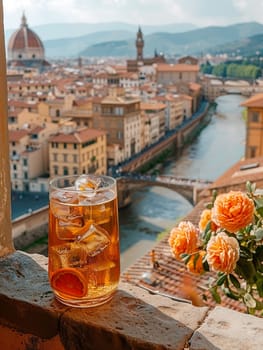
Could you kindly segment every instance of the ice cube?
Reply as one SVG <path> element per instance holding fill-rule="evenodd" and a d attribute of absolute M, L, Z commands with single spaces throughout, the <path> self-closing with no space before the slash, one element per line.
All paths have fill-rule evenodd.
<path fill-rule="evenodd" d="M 89 229 L 92 222 L 91 220 L 85 222 L 83 217 L 81 216 L 73 216 L 67 215 L 69 216 L 60 217 L 58 220 L 57 231 L 57 235 L 59 239 L 64 240 L 68 240 L 75 241 L 77 236 L 78 237 L 84 235 Z"/>
<path fill-rule="evenodd" d="M 51 194 L 51 199 L 56 200 L 59 202 L 66 203 L 72 203 L 70 204 L 76 203 L 77 199 L 78 199 L 76 193 L 69 191 L 56 191 Z M 74 188 L 71 189 L 74 190 Z"/>
<path fill-rule="evenodd" d="M 77 268 L 85 266 L 87 263 L 87 253 L 83 244 L 70 243 L 66 243 L 68 244 L 65 244 L 53 247 L 52 250 L 50 261 L 53 266 L 53 268 L 61 268 L 72 267 Z"/>
<path fill-rule="evenodd" d="M 111 208 L 108 206 L 104 204 L 98 204 L 100 205 L 92 206 L 83 206 L 83 216 L 86 218 L 90 218 L 91 216 L 93 220 L 97 225 L 101 225 L 109 222 L 111 218 Z M 95 202 L 97 202 L 97 195 L 96 198 Z"/>
<path fill-rule="evenodd" d="M 51 195 L 50 204 L 50 209 L 55 217 L 63 217 L 72 213 L 76 211 L 78 211 L 78 207 L 73 206 L 73 204 L 77 204 L 78 202 L 78 198 L 77 194 L 75 194 L 68 192 L 56 192 Z"/>
<path fill-rule="evenodd" d="M 80 236 L 77 237 L 76 242 L 83 242 L 84 245 L 86 250 L 89 257 L 93 257 L 97 255 L 107 248 L 110 243 L 110 237 L 107 231 L 101 227 L 97 225 L 92 224 L 89 229 L 84 235 Z"/>
<path fill-rule="evenodd" d="M 84 192 L 83 195 L 87 198 L 93 198 L 96 194 L 96 192 L 100 184 L 100 180 L 98 177 L 90 175 L 88 175 L 82 174 L 75 182 L 75 187 L 76 189 Z"/>

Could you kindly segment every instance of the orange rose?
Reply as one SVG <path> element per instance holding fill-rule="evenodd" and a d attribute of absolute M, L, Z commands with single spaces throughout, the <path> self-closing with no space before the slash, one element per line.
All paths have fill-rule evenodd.
<path fill-rule="evenodd" d="M 187 221 L 182 221 L 178 226 L 173 228 L 170 233 L 169 240 L 169 244 L 176 259 L 181 260 L 180 255 L 184 253 L 192 253 L 197 249 L 198 237 L 198 231 L 197 229 L 191 222 Z"/>
<path fill-rule="evenodd" d="M 204 231 L 206 227 L 210 220 L 211 223 L 210 226 L 212 231 L 216 231 L 217 227 L 217 225 L 212 221 L 211 217 L 212 213 L 211 209 L 204 209 L 201 214 L 199 223 L 199 227 L 200 231 Z"/>
<path fill-rule="evenodd" d="M 206 252 L 202 250 L 202 251 L 197 252 L 196 254 L 199 254 L 197 259 L 195 254 L 192 255 L 190 259 L 187 263 L 186 265 L 188 270 L 189 271 L 193 273 L 200 274 L 203 272 L 204 272 L 203 261 L 203 257 L 205 256 Z"/>
<path fill-rule="evenodd" d="M 239 257 L 239 244 L 236 238 L 230 237 L 224 232 L 220 232 L 215 236 L 212 237 L 208 243 L 207 248 L 207 254 L 206 258 L 209 265 L 214 271 L 218 271 L 225 272 L 229 274 L 234 270 L 236 266 L 236 262 L 238 261 Z"/>
<path fill-rule="evenodd" d="M 233 233 L 246 226 L 253 221 L 254 209 L 255 209 L 253 201 L 245 194 L 239 191 L 231 191 L 228 193 L 219 195 L 214 202 L 214 206 L 212 210 L 212 219 L 219 227 L 223 228 L 232 233 Z"/>

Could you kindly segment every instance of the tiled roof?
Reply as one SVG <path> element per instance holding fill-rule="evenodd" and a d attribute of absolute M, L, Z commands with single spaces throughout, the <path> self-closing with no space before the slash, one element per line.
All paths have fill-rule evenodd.
<path fill-rule="evenodd" d="M 73 132 L 68 134 L 64 133 L 60 133 L 56 135 L 51 137 L 48 142 L 53 142 L 72 143 L 81 143 L 86 142 L 95 138 L 106 134 L 106 132 L 94 129 L 85 128 L 85 129 L 78 131 Z"/>
<path fill-rule="evenodd" d="M 161 110 L 166 108 L 166 105 L 162 103 L 141 103 L 140 106 L 141 110 Z"/>
<path fill-rule="evenodd" d="M 197 72 L 199 71 L 199 67 L 198 65 L 182 64 L 158 64 L 157 67 L 157 72 L 167 72 L 171 71 L 178 72 Z"/>
<path fill-rule="evenodd" d="M 263 93 L 259 93 L 255 95 L 245 101 L 241 104 L 241 106 L 248 107 L 263 107 Z"/>
<path fill-rule="evenodd" d="M 244 160 L 240 160 L 231 167 L 221 176 L 210 185 L 210 188 L 217 188 L 235 185 L 235 186 L 240 185 L 240 189 L 245 190 L 245 185 L 247 181 L 253 182 L 257 182 L 261 187 L 263 184 L 263 157 L 258 157 L 256 158 L 249 158 Z"/>
<path fill-rule="evenodd" d="M 14 142 L 18 141 L 25 136 L 28 135 L 28 131 L 24 130 L 9 130 L 9 142 Z"/>

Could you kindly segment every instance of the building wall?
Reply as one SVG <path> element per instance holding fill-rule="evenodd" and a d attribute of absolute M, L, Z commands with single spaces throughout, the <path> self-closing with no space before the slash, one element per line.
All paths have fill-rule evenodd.
<path fill-rule="evenodd" d="M 251 158 L 263 156 L 263 108 L 248 108 L 247 117 L 247 128 L 246 145 L 245 154 L 246 158 Z"/>
<path fill-rule="evenodd" d="M 83 147 L 83 143 L 74 144 L 70 143 L 60 142 L 62 143 L 55 143 L 49 142 L 50 177 L 66 175 L 70 175 L 86 173 L 87 174 L 89 173 L 106 174 L 107 170 L 106 151 L 106 135 L 96 137 L 96 142 L 85 147 Z"/>

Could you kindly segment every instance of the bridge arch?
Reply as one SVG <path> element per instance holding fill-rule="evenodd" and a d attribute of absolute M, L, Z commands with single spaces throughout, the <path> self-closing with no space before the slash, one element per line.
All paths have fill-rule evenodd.
<path fill-rule="evenodd" d="M 157 176 L 132 174 L 132 176 L 123 176 L 117 179 L 118 186 L 119 198 L 123 203 L 125 205 L 126 200 L 131 196 L 132 192 L 138 191 L 140 188 L 154 186 L 162 187 L 170 189 L 174 191 L 180 195 L 188 201 L 191 205 L 195 205 L 198 197 L 198 193 L 208 186 L 211 183 L 208 181 L 201 181 L 189 179 L 181 178 L 177 178 L 170 176 Z"/>

